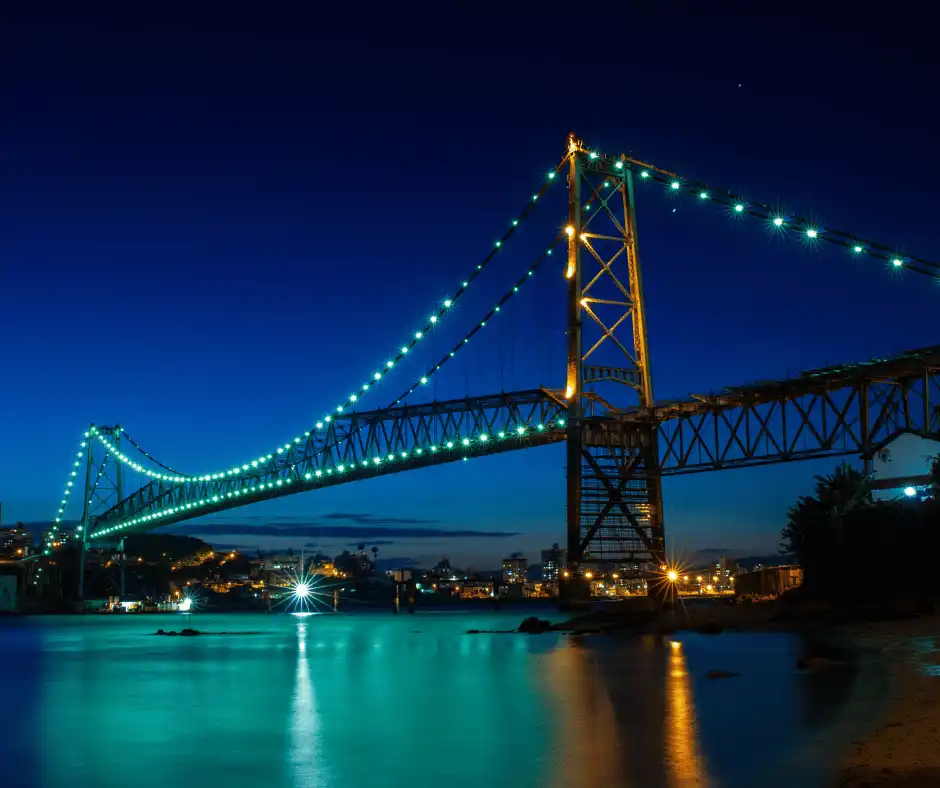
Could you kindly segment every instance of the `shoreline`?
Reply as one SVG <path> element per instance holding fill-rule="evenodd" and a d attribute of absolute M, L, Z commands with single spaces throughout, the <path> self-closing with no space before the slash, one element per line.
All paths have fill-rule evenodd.
<path fill-rule="evenodd" d="M 917 618 L 856 625 L 844 628 L 845 633 L 860 647 L 877 652 L 890 675 L 889 699 L 884 715 L 875 724 L 870 735 L 852 743 L 842 758 L 838 777 L 833 784 L 841 788 L 934 788 L 940 784 L 940 646 L 940 614 Z"/>

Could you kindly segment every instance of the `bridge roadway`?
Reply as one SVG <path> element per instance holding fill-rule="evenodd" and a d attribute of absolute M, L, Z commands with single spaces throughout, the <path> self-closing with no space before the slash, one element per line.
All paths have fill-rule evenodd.
<path fill-rule="evenodd" d="M 885 359 L 809 371 L 789 379 L 729 388 L 717 393 L 692 395 L 687 401 L 658 403 L 651 413 L 634 409 L 585 419 L 586 444 L 632 449 L 656 437 L 663 476 L 810 459 L 853 455 L 870 458 L 902 433 L 940 440 L 940 346 L 930 346 Z M 141 532 L 251 503 L 376 476 L 565 441 L 566 404 L 557 391 L 535 390 L 338 415 L 322 430 L 243 472 L 217 475 L 193 482 L 152 481 L 89 523 L 88 540 L 110 543 L 130 533 Z"/>

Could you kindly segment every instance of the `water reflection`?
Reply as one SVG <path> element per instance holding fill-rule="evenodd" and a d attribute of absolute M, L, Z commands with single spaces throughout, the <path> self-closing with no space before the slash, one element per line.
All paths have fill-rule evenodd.
<path fill-rule="evenodd" d="M 707 786 L 709 782 L 700 745 L 692 686 L 681 641 L 670 641 L 668 652 L 668 679 L 665 686 L 667 711 L 664 729 L 666 763 L 671 779 L 669 784 L 677 786 Z"/>
<path fill-rule="evenodd" d="M 325 772 L 326 765 L 319 752 L 320 728 L 315 692 L 310 675 L 309 659 L 307 655 L 307 629 L 305 623 L 300 623 L 297 628 L 297 668 L 292 711 L 289 733 L 291 740 L 290 760 L 293 783 L 296 788 L 317 788 L 328 784 L 329 780 Z"/>
<path fill-rule="evenodd" d="M 568 639 L 558 636 L 464 635 L 466 629 L 505 629 L 519 621 L 488 615 L 246 617 L 201 615 L 198 627 L 207 632 L 262 630 L 251 637 L 154 638 L 153 630 L 167 623 L 144 616 L 48 618 L 29 623 L 36 635 L 0 626 L 0 691 L 17 699 L 18 732 L 0 737 L 0 764 L 42 764 L 0 776 L 2 788 L 50 788 L 126 784 L 144 788 L 197 784 L 244 788 L 314 788 L 405 783 L 413 788 L 511 785 L 515 788 L 649 788 L 710 785 L 737 788 L 821 785 L 819 763 L 855 736 L 848 728 L 831 740 L 834 719 L 816 707 L 841 708 L 844 718 L 872 719 L 850 691 L 852 671 L 810 677 L 795 670 L 795 661 L 807 646 L 791 635 L 683 635 L 681 648 L 657 637 Z M 741 674 L 725 681 L 708 681 L 703 674 L 714 668 Z"/>
<path fill-rule="evenodd" d="M 626 641 L 590 640 L 583 644 L 574 641 L 559 645 L 549 656 L 547 673 L 548 693 L 555 701 L 556 723 L 552 769 L 546 776 L 546 783 L 554 788 L 601 784 L 620 788 L 670 786 L 708 786 L 709 781 L 698 733 L 692 685 L 681 646 L 671 647 L 657 638 L 647 637 Z"/>

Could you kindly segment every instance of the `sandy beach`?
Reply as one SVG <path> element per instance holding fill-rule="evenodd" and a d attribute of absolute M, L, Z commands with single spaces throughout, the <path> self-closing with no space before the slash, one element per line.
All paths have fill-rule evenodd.
<path fill-rule="evenodd" d="M 869 738 L 854 743 L 844 759 L 842 775 L 836 784 L 842 788 L 870 788 L 890 786 L 894 788 L 935 788 L 940 785 L 940 649 L 940 615 L 921 618 L 857 626 L 849 630 L 862 646 L 879 651 L 890 668 L 892 676 L 891 696 L 886 714 Z"/>

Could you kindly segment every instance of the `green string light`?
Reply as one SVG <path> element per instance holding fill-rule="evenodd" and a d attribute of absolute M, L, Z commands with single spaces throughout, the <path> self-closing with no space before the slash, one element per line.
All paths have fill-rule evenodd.
<path fill-rule="evenodd" d="M 569 159 L 567 153 L 554 170 L 549 172 L 546 181 L 519 215 L 495 246 L 460 285 L 452 297 L 446 299 L 436 313 L 431 315 L 423 329 L 414 333 L 413 338 L 397 352 L 393 358 L 387 360 L 384 368 L 373 373 L 371 383 L 362 384 L 361 391 L 366 392 L 383 380 L 401 359 L 425 336 L 444 314 L 448 310 L 452 308 L 474 280 L 494 258 L 505 242 L 513 236 L 520 223 L 530 214 L 538 197 L 543 195 L 552 184 L 556 175 Z M 273 452 L 227 470 L 193 476 L 176 476 L 148 470 L 138 464 L 131 464 L 132 460 L 111 448 L 117 461 L 124 463 L 155 480 L 177 483 L 182 482 L 207 481 L 239 476 L 272 460 L 274 454 L 280 454 L 301 442 L 296 436 L 294 441 L 278 448 Z M 335 412 L 340 414 L 360 399 L 360 395 L 350 395 L 346 400 L 335 407 Z M 316 423 L 315 429 L 322 429 L 324 424 L 330 422 L 331 417 L 327 415 Z M 428 376 L 437 370 L 432 370 Z"/>
<path fill-rule="evenodd" d="M 697 196 L 701 200 L 726 206 L 734 213 L 767 220 L 774 229 L 791 232 L 815 242 L 826 242 L 843 248 L 855 255 L 863 254 L 889 263 L 893 270 L 911 271 L 940 281 L 940 263 L 916 256 L 900 255 L 892 246 L 864 239 L 859 235 L 838 230 L 820 228 L 812 222 L 800 216 L 783 216 L 766 203 L 748 201 L 729 191 L 709 190 L 705 184 L 680 178 L 677 174 L 624 155 L 615 157 L 592 155 L 588 153 L 588 164 L 593 171 L 607 172 L 611 164 L 614 171 L 626 168 L 639 172 L 640 178 L 645 181 L 655 181 L 667 186 L 669 190 Z"/>
<path fill-rule="evenodd" d="M 77 480 L 78 473 L 77 469 L 81 467 L 81 460 L 84 455 L 90 436 L 90 432 L 86 431 L 80 444 L 80 448 L 76 455 L 77 459 L 73 463 L 72 469 L 69 473 L 57 513 L 50 526 L 50 531 L 54 534 L 50 537 L 49 542 L 54 541 L 53 537 L 58 530 Z"/>

